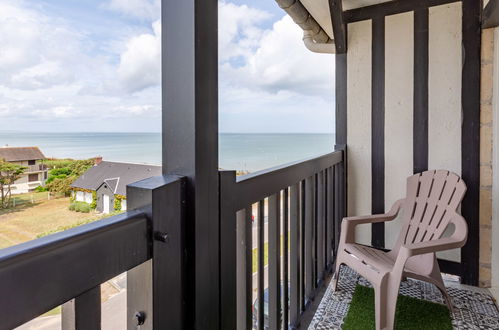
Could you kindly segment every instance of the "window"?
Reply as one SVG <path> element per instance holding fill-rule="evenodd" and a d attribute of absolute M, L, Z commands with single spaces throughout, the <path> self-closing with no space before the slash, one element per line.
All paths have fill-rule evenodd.
<path fill-rule="evenodd" d="M 28 181 L 30 182 L 34 182 L 39 181 L 38 176 L 38 174 L 29 174 L 28 177 Z"/>
<path fill-rule="evenodd" d="M 36 160 L 28 160 L 28 165 L 35 165 L 36 164 Z"/>

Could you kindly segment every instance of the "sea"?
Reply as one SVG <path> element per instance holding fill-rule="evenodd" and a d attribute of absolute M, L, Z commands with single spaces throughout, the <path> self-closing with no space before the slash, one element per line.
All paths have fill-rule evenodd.
<path fill-rule="evenodd" d="M 161 165 L 161 133 L 85 133 L 81 132 L 61 133 L 0 131 L 0 146 L 38 146 L 47 158 L 63 158 L 84 159 L 102 155 L 103 160 L 125 162 L 155 164 Z M 334 145 L 334 134 L 294 134 L 288 133 L 278 134 L 274 133 L 256 134 L 221 133 L 219 137 L 219 167 L 223 169 L 252 172 L 327 153 L 333 151 Z"/>

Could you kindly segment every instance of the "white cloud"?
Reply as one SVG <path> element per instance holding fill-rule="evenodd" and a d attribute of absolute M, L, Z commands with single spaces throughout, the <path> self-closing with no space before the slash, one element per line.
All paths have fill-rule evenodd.
<path fill-rule="evenodd" d="M 157 118 L 160 114 L 160 89 L 159 84 L 160 64 L 160 21 L 154 22 L 151 33 L 137 33 L 123 40 L 121 31 L 117 31 L 117 38 L 106 43 L 91 38 L 83 31 L 75 29 L 72 24 L 63 18 L 50 16 L 43 6 L 23 1 L 5 0 L 0 3 L 0 85 L 0 118 L 11 118 L 15 129 L 25 129 L 25 123 L 31 121 L 36 122 L 37 129 L 45 129 L 46 125 L 61 125 L 60 130 L 67 130 L 73 127 L 83 130 L 98 126 L 102 119 L 111 118 L 120 120 L 129 118 L 129 127 L 134 127 L 134 121 L 148 118 Z M 106 52 L 95 51 L 96 48 L 106 49 Z M 122 46 L 116 46 L 121 39 Z M 107 125 L 112 129 L 114 125 Z"/>
<path fill-rule="evenodd" d="M 258 42 L 259 47 L 249 55 L 245 57 L 245 64 L 241 66 L 235 66 L 228 62 L 223 63 L 221 67 L 221 76 L 235 86 L 241 86 L 276 92 L 281 91 L 291 91 L 302 94 L 311 95 L 322 95 L 329 97 L 333 87 L 334 57 L 330 55 L 312 53 L 306 49 L 302 42 L 302 31 L 292 20 L 289 16 L 284 16 L 281 20 L 277 21 L 272 28 L 264 33 Z"/>
<path fill-rule="evenodd" d="M 258 25 L 270 19 L 271 15 L 264 11 L 249 7 L 245 5 L 240 6 L 222 1 L 219 4 L 219 32 L 218 36 L 219 48 L 219 59 L 221 62 L 233 58 L 250 56 L 258 46 L 260 40 L 264 32 Z"/>
<path fill-rule="evenodd" d="M 127 16 L 141 19 L 156 20 L 160 17 L 160 9 L 161 4 L 160 0 L 112 0 L 104 6 L 110 9 L 114 10 L 123 14 Z"/>
<path fill-rule="evenodd" d="M 33 0 L 1 0 L 0 8 L 0 117 L 13 119 L 22 130 L 26 122 L 32 121 L 35 128 L 57 127 L 61 130 L 88 130 L 104 128 L 117 130 L 136 129 L 139 122 L 151 124 L 138 129 L 147 130 L 150 125 L 159 130 L 161 102 L 161 34 L 159 0 L 110 0 L 105 6 L 124 15 L 138 19 L 140 23 L 125 31 L 106 31 L 109 38 L 100 39 L 95 32 L 89 34 L 83 27 L 92 22 L 79 22 L 77 27 L 65 18 L 52 16 L 49 10 Z M 265 129 L 269 131 L 290 127 L 290 131 L 324 131 L 324 125 L 330 125 L 332 107 L 333 71 L 333 56 L 311 53 L 302 45 L 300 29 L 286 16 L 270 25 L 274 17 L 267 12 L 253 8 L 249 5 L 236 5 L 228 1 L 219 1 L 219 40 L 220 130 L 225 131 L 253 131 Z M 263 126 L 250 125 L 265 116 L 271 118 L 287 116 L 285 125 L 277 126 L 279 120 L 269 121 Z M 128 19 L 119 23 L 127 25 Z"/>
<path fill-rule="evenodd" d="M 7 1 L 0 2 L 0 82 L 15 88 L 28 89 L 44 88 L 65 83 L 71 79 L 71 74 L 63 67 L 71 65 L 81 57 L 78 45 L 82 35 L 62 24 L 56 19 L 51 19 L 34 10 L 26 8 L 23 1 Z"/>
<path fill-rule="evenodd" d="M 17 73 L 14 73 L 11 77 L 10 83 L 13 88 L 29 90 L 47 88 L 53 85 L 66 84 L 72 81 L 74 77 L 71 71 L 62 68 L 60 63 L 51 61 L 42 60 L 42 62 L 27 68 L 21 70 Z"/>
<path fill-rule="evenodd" d="M 161 76 L 161 24 L 159 20 L 153 23 L 153 34 L 142 34 L 132 38 L 127 42 L 126 49 L 121 56 L 118 72 L 123 85 L 126 91 L 133 92 L 139 91 L 152 86 L 156 86 L 160 84 Z"/>

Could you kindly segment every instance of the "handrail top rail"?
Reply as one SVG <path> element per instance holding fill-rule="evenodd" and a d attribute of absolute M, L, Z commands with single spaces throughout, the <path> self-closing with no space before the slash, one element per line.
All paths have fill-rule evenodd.
<path fill-rule="evenodd" d="M 26 258 L 30 258 L 38 254 L 42 254 L 46 251 L 58 248 L 95 234 L 112 230 L 127 223 L 136 219 L 146 218 L 146 216 L 141 210 L 134 210 L 99 220 L 55 233 L 39 238 L 2 249 L 0 249 L 0 268 L 12 263 L 19 262 Z"/>
<path fill-rule="evenodd" d="M 247 206 L 272 195 L 305 179 L 328 168 L 341 163 L 344 159 L 344 146 L 336 146 L 336 151 L 318 156 L 305 159 L 249 174 L 237 177 L 235 171 L 220 171 L 220 187 L 223 197 L 221 199 L 225 206 L 235 210 L 239 210 Z"/>
<path fill-rule="evenodd" d="M 322 154 L 305 158 L 303 159 L 291 162 L 266 169 L 243 175 L 237 177 L 236 180 L 237 183 L 245 181 L 251 180 L 257 177 L 261 177 L 267 175 L 272 175 L 278 172 L 285 172 L 289 171 L 291 172 L 307 166 L 311 163 L 314 163 L 324 159 L 328 159 L 336 156 L 342 153 L 342 150 L 336 150 L 326 154 Z M 336 162 L 337 163 L 341 162 L 342 158 Z"/>

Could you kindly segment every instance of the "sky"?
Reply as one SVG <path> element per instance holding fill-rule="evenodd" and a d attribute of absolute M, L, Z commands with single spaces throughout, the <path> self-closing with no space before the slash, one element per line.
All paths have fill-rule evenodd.
<path fill-rule="evenodd" d="M 31 131 L 64 132 L 159 132 L 161 114 L 160 77 L 161 39 L 160 0 L 1 0 L 0 6 L 0 129 Z M 334 55 L 313 54 L 303 46 L 301 29 L 272 0 L 219 0 L 219 132 L 258 133 L 270 132 L 285 133 L 332 132 L 334 125 Z"/>

